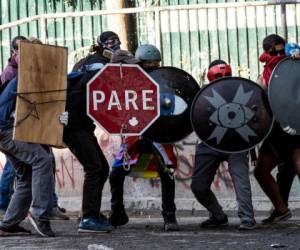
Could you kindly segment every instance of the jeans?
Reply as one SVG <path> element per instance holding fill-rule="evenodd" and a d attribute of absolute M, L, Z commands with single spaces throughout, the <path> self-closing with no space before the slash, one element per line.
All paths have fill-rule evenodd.
<path fill-rule="evenodd" d="M 52 209 L 53 172 L 53 162 L 51 159 L 49 152 L 49 148 L 42 145 L 18 141 L 12 139 L 12 130 L 0 130 L 0 149 L 6 156 L 9 161 L 10 161 L 16 172 L 16 187 L 2 222 L 1 221 L 1 226 L 8 227 L 18 224 L 27 216 L 30 206 L 32 209 L 32 216 L 40 220 L 48 220 L 48 216 Z"/>
<path fill-rule="evenodd" d="M 14 181 L 16 174 L 14 169 L 11 165 L 9 161 L 7 160 L 3 170 L 2 175 L 0 181 L 0 210 L 4 210 L 4 212 L 7 208 L 11 199 L 14 189 Z"/>
<path fill-rule="evenodd" d="M 13 194 L 14 190 L 14 182 L 16 175 L 16 173 L 14 169 L 11 165 L 9 161 L 7 160 L 3 170 L 0 182 L 0 210 L 6 210 Z M 53 199 L 53 207 L 58 207 L 58 197 L 56 193 L 55 186 L 55 159 L 53 154 L 51 150 L 49 155 L 53 158 L 54 170 L 53 168 L 54 173 L 53 178 Z"/>
<path fill-rule="evenodd" d="M 245 222 L 254 222 L 254 213 L 252 204 L 251 189 L 249 174 L 249 167 L 247 153 L 241 153 L 227 154 L 216 151 L 202 143 L 196 146 L 195 168 L 192 177 L 191 189 L 197 199 L 215 218 L 220 219 L 225 215 L 213 192 L 211 190 L 211 185 L 219 165 L 223 161 L 228 161 L 228 169 L 232 179 L 235 190 L 238 207 L 238 215 L 242 223 Z"/>
<path fill-rule="evenodd" d="M 83 167 L 84 173 L 83 193 L 82 202 L 82 218 L 99 218 L 101 205 L 103 187 L 108 177 L 109 170 L 109 166 L 107 161 L 97 141 L 97 139 L 93 132 L 82 129 L 75 130 L 71 130 L 65 129 L 64 134 L 64 138 L 65 142 L 71 151 L 76 157 Z"/>

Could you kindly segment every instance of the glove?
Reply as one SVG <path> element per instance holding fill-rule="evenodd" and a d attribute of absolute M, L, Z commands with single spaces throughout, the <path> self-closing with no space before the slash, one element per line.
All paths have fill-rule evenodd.
<path fill-rule="evenodd" d="M 283 131 L 291 135 L 296 135 L 296 130 L 290 127 L 291 126 L 285 126 L 287 127 L 283 127 Z"/>
<path fill-rule="evenodd" d="M 60 123 L 64 125 L 65 126 L 69 125 L 68 124 L 69 114 L 66 110 L 65 112 L 61 113 L 60 118 L 59 116 Z"/>

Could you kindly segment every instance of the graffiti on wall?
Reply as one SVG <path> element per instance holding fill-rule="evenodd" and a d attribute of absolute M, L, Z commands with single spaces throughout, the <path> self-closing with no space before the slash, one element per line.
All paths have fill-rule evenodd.
<path fill-rule="evenodd" d="M 190 184 L 193 171 L 193 167 L 195 163 L 195 147 L 199 142 L 195 135 L 194 137 L 193 135 L 180 142 L 175 144 L 178 161 L 178 168 L 175 173 L 175 177 L 178 183 L 180 183 L 184 188 L 190 189 Z M 216 175 L 213 184 L 215 190 L 220 191 L 222 186 L 224 186 L 228 189 L 233 190 L 233 184 L 228 169 L 228 165 L 226 162 L 222 162 L 216 173 Z"/>
<path fill-rule="evenodd" d="M 56 158 L 56 180 L 58 189 L 70 189 L 72 190 L 81 189 L 82 185 L 84 172 L 81 165 L 73 154 L 67 149 L 54 150 Z M 178 159 L 178 167 L 175 173 L 175 178 L 179 187 L 179 188 L 190 189 L 190 185 L 193 169 L 195 158 L 195 146 L 198 142 L 196 136 L 193 135 L 180 142 L 175 144 L 175 149 Z M 113 161 L 115 152 L 118 150 L 120 143 L 120 138 L 116 136 L 111 136 L 97 128 L 96 133 L 99 144 L 103 151 L 109 163 Z M 228 171 L 228 167 L 226 163 L 222 163 L 217 171 L 215 179 L 213 183 L 214 189 L 218 191 L 224 186 L 228 189 L 232 190 L 233 188 L 232 181 Z M 149 181 L 151 186 L 158 188 L 160 187 L 160 183 L 159 179 L 150 179 Z M 136 178 L 132 178 L 132 182 L 136 180 Z"/>

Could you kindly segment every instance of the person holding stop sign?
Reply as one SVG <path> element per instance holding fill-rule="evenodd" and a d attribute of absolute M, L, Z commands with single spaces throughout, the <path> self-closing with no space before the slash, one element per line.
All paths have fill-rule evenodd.
<path fill-rule="evenodd" d="M 175 191 L 174 170 L 177 166 L 177 159 L 173 151 L 173 144 L 163 144 L 155 143 L 137 136 L 130 136 L 125 139 L 125 144 L 122 144 L 120 149 L 113 164 L 109 179 L 111 187 L 112 198 L 111 199 L 111 213 L 109 219 L 111 225 L 116 227 L 127 224 L 129 220 L 124 207 L 123 200 L 123 192 L 125 177 L 127 175 L 131 172 L 132 167 L 139 164 L 139 161 L 142 155 L 154 155 L 154 161 L 149 161 L 154 164 L 161 180 L 162 200 L 162 213 L 164 220 L 164 230 L 169 231 L 176 231 L 179 229 L 175 214 L 176 208 L 174 200 L 175 198 Z M 137 63 L 136 58 L 139 64 L 146 72 L 152 70 L 156 69 L 160 66 L 161 54 L 159 50 L 154 46 L 149 44 L 139 46 L 135 54 L 135 58 L 127 51 L 119 51 L 114 54 L 111 60 L 114 63 Z M 129 155 L 128 166 L 124 166 L 124 153 L 126 150 Z"/>
<path fill-rule="evenodd" d="M 69 120 L 68 124 L 65 128 L 64 135 L 64 141 L 72 152 L 83 166 L 84 176 L 81 219 L 78 230 L 80 232 L 88 232 L 93 233 L 110 232 L 113 228 L 107 221 L 100 212 L 101 207 L 102 193 L 103 187 L 108 177 L 109 171 L 109 165 L 102 151 L 94 134 L 95 126 L 92 120 L 87 116 L 86 107 L 86 87 L 91 78 L 95 76 L 110 60 L 108 54 L 112 54 L 116 50 L 120 48 L 120 40 L 117 34 L 111 31 L 105 31 L 97 39 L 98 44 L 96 52 L 83 59 L 73 67 L 73 72 L 68 77 L 68 85 L 67 108 L 69 115 Z"/>

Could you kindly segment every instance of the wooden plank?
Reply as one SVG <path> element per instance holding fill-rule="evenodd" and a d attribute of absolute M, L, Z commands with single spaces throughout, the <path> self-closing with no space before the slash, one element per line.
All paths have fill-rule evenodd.
<path fill-rule="evenodd" d="M 20 60 L 18 76 L 18 91 L 16 107 L 16 115 L 13 139 L 17 140 L 35 143 L 44 144 L 61 147 L 63 144 L 62 140 L 63 132 L 63 126 L 59 121 L 59 115 L 65 110 L 66 94 L 67 72 L 67 48 L 47 45 L 34 44 L 27 42 L 21 42 L 19 50 L 20 52 Z"/>

